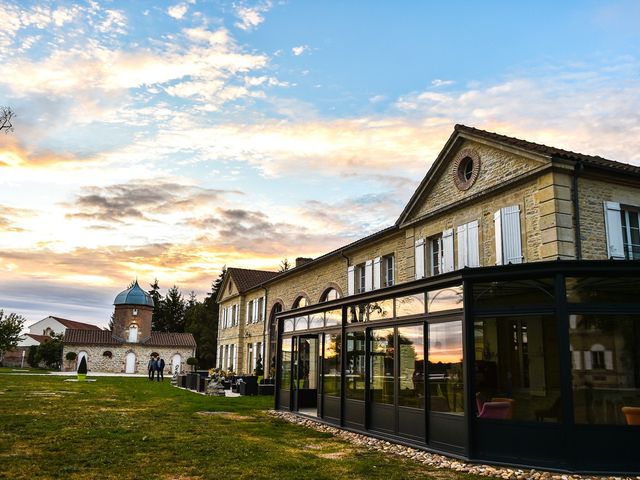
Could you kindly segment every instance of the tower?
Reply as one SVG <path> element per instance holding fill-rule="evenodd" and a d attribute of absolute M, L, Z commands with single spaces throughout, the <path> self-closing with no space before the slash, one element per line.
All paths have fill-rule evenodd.
<path fill-rule="evenodd" d="M 116 336 L 128 342 L 135 343 L 139 342 L 151 336 L 152 318 L 154 307 L 154 302 L 152 297 L 139 286 L 137 280 L 133 286 L 119 293 L 114 300 L 115 309 L 112 333 Z"/>

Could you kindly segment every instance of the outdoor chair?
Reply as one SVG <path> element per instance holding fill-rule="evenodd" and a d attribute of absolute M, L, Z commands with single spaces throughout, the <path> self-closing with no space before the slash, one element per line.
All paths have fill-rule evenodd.
<path fill-rule="evenodd" d="M 513 417 L 513 409 L 515 402 L 515 400 L 511 398 L 503 397 L 493 397 L 490 402 L 505 402 L 509 404 L 508 419 L 512 419 Z"/>
<path fill-rule="evenodd" d="M 478 418 L 499 419 L 508 419 L 511 411 L 511 406 L 509 402 L 485 402 L 483 406 L 482 410 L 478 416 Z"/>

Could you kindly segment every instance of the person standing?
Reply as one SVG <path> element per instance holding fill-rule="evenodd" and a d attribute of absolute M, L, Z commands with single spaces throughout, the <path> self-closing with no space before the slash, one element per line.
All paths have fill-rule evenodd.
<path fill-rule="evenodd" d="M 148 376 L 149 380 L 153 381 L 154 377 L 154 374 L 156 367 L 155 357 L 152 355 L 148 363 Z"/>
<path fill-rule="evenodd" d="M 163 358 L 159 357 L 158 356 L 157 363 L 157 381 L 163 380 L 163 373 L 165 366 L 165 362 Z"/>

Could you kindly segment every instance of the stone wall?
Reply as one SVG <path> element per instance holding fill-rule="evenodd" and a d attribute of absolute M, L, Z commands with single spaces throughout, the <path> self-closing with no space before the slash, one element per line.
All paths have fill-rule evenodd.
<path fill-rule="evenodd" d="M 148 362 L 152 352 L 158 353 L 165 361 L 164 375 L 172 375 L 171 366 L 173 356 L 178 353 L 181 357 L 180 372 L 190 371 L 191 367 L 186 362 L 189 357 L 195 356 L 195 351 L 189 348 L 181 347 L 176 348 L 166 347 L 150 347 L 132 344 L 125 344 L 121 346 L 108 345 L 102 346 L 64 345 L 63 354 L 63 360 L 68 352 L 73 352 L 78 355 L 81 351 L 87 352 L 87 365 L 89 373 L 94 372 L 125 373 L 126 357 L 129 352 L 135 353 L 136 357 L 135 374 L 146 374 L 148 370 Z M 64 360 L 64 370 L 74 372 L 77 368 L 77 361 L 71 362 Z M 111 352 L 113 357 L 109 358 L 102 354 L 107 351 Z"/>

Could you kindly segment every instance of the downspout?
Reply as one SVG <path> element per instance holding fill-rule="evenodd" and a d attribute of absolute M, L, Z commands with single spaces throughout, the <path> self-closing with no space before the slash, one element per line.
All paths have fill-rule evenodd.
<path fill-rule="evenodd" d="M 572 181 L 572 195 L 574 215 L 575 248 L 576 254 L 576 260 L 581 260 L 582 258 L 581 238 L 580 215 L 579 201 L 578 180 L 580 173 L 584 170 L 584 166 L 582 160 L 578 160 L 574 169 Z"/>

